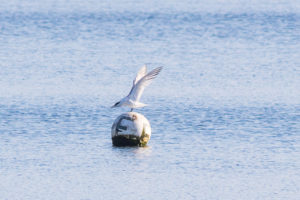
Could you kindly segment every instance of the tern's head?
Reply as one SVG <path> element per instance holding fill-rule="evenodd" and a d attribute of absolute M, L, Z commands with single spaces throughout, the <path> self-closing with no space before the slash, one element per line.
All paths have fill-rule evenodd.
<path fill-rule="evenodd" d="M 121 107 L 120 102 L 118 102 L 114 104 L 111 108 L 120 107 L 120 105 Z"/>

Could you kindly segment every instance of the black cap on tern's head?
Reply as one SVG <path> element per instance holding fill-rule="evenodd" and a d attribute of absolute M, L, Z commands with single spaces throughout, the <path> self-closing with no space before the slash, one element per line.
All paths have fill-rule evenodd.
<path fill-rule="evenodd" d="M 120 102 L 115 103 L 112 107 L 111 105 L 111 108 L 119 107 Z"/>

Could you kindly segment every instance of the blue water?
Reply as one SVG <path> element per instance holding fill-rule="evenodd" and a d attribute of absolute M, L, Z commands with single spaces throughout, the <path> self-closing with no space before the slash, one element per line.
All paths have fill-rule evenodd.
<path fill-rule="evenodd" d="M 13 0 L 0 5 L 0 199 L 192 199 L 299 199 L 300 191 L 300 3 L 296 1 L 209 1 L 118 1 L 100 2 L 93 0 L 84 2 L 63 0 L 59 1 L 21 1 Z M 113 104 L 129 92 L 135 74 L 146 63 L 149 69 L 164 65 L 163 71 L 144 92 L 142 102 L 150 105 L 137 111 L 149 118 L 152 128 L 152 136 L 146 148 L 117 148 L 112 146 L 110 135 L 111 126 L 115 118 L 129 109 L 109 109 Z"/>

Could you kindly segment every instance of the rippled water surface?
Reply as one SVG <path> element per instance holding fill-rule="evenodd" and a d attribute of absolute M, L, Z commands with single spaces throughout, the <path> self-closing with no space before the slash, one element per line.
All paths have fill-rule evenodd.
<path fill-rule="evenodd" d="M 252 1 L 246 4 L 242 1 L 167 1 L 163 3 L 156 1 L 115 1 L 105 2 L 89 1 L 85 2 L 71 1 L 18 1 L 14 0 L 0 5 L 0 199 L 296 199 L 300 196 L 300 30 L 300 3 L 296 1 Z M 148 107 L 137 110 L 148 118 L 152 127 L 152 136 L 146 148 L 117 148 L 112 146 L 110 135 L 111 125 L 116 117 L 129 109 L 109 109 L 113 104 L 129 92 L 135 73 L 144 63 L 151 69 L 164 65 L 163 73 L 145 90 L 142 100 Z"/>

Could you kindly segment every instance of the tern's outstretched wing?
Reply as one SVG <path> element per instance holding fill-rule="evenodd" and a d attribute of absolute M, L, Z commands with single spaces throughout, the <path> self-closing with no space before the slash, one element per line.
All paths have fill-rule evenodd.
<path fill-rule="evenodd" d="M 133 80 L 133 84 L 131 89 L 128 95 L 129 96 L 132 92 L 135 86 L 140 79 L 146 75 L 147 69 L 146 65 L 144 65 L 138 72 L 135 79 Z"/>
<path fill-rule="evenodd" d="M 134 81 L 133 80 L 133 85 L 137 85 L 136 84 L 140 79 L 146 75 L 147 69 L 146 65 L 144 65 L 138 72 Z"/>
<path fill-rule="evenodd" d="M 162 69 L 162 67 L 159 67 L 151 71 L 144 76 L 134 85 L 133 86 L 128 96 L 131 100 L 135 101 L 139 101 L 140 98 L 143 92 L 145 87 L 149 85 L 154 78 L 159 74 Z"/>

